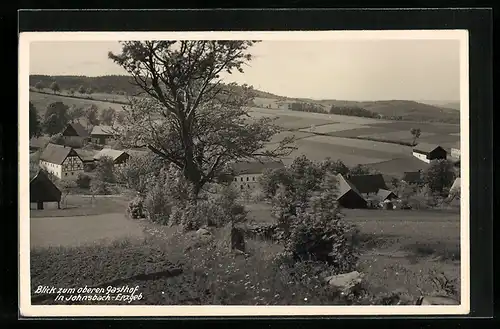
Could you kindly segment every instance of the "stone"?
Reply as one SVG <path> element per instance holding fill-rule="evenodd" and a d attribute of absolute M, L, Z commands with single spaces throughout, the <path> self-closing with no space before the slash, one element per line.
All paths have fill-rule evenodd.
<path fill-rule="evenodd" d="M 325 278 L 329 285 L 333 287 L 338 290 L 345 295 L 349 295 L 363 282 L 364 274 L 357 271 L 346 273 L 333 276 L 329 276 Z"/>
<path fill-rule="evenodd" d="M 417 300 L 416 305 L 460 305 L 460 301 L 456 300 L 455 298 L 444 296 L 422 296 Z"/>
<path fill-rule="evenodd" d="M 196 235 L 201 236 L 211 235 L 210 231 L 208 231 L 208 230 L 204 228 L 201 228 L 196 231 Z"/>

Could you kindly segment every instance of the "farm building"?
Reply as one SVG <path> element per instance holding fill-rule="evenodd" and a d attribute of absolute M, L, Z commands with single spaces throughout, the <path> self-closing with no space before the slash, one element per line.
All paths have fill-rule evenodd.
<path fill-rule="evenodd" d="M 276 169 L 283 168 L 284 164 L 280 161 L 267 161 L 263 162 L 255 161 L 243 161 L 241 162 L 237 162 L 232 165 L 233 176 L 233 180 L 232 185 L 241 190 L 248 189 L 253 189 L 257 187 L 259 183 L 258 180 L 266 170 L 271 169 Z"/>
<path fill-rule="evenodd" d="M 94 126 L 90 135 L 91 141 L 94 143 L 104 145 L 109 143 L 110 142 L 115 140 L 115 130 L 110 126 L 98 125 L 100 126 Z"/>
<path fill-rule="evenodd" d="M 85 129 L 80 123 L 76 122 L 71 122 L 66 126 L 62 132 L 63 139 L 65 144 L 74 147 L 80 147 L 84 145 L 88 141 L 89 135 Z"/>
<path fill-rule="evenodd" d="M 404 172 L 404 174 L 402 180 L 404 182 L 411 185 L 419 185 L 423 183 L 422 171 L 416 171 L 414 172 Z"/>
<path fill-rule="evenodd" d="M 30 139 L 29 146 L 30 152 L 35 152 L 39 150 L 44 148 L 49 142 L 49 138 L 47 137 L 34 137 Z"/>
<path fill-rule="evenodd" d="M 367 202 L 353 184 L 343 176 L 339 173 L 337 176 L 339 183 L 339 192 L 337 200 L 340 206 L 347 208 L 353 209 L 358 208 L 367 208 Z"/>
<path fill-rule="evenodd" d="M 455 158 L 456 159 L 460 159 L 460 142 L 456 142 L 451 149 L 451 156 Z"/>
<path fill-rule="evenodd" d="M 447 159 L 447 152 L 445 149 L 438 145 L 424 143 L 420 143 L 413 148 L 413 156 L 414 156 L 424 162 L 429 163 L 433 160 L 442 159 Z"/>
<path fill-rule="evenodd" d="M 398 197 L 394 192 L 386 189 L 379 189 L 379 190 L 377 193 L 377 199 L 381 202 L 387 201 L 391 201 L 399 198 Z"/>
<path fill-rule="evenodd" d="M 87 168 L 92 168 L 95 162 L 94 155 L 95 155 L 95 151 L 79 149 L 74 149 L 82 160 L 83 161 L 84 169 Z"/>
<path fill-rule="evenodd" d="M 108 157 L 112 159 L 115 167 L 123 167 L 126 163 L 130 157 L 130 155 L 126 152 L 122 150 L 117 150 L 106 148 L 100 151 L 94 156 L 94 160 L 97 161 L 102 158 L 104 157 Z"/>
<path fill-rule="evenodd" d="M 54 144 L 49 143 L 40 156 L 40 168 L 41 168 L 61 179 L 76 178 L 78 174 L 83 173 L 83 161 L 78 154 L 72 147 Z"/>
<path fill-rule="evenodd" d="M 36 204 L 37 209 L 40 210 L 44 209 L 44 203 L 57 203 L 57 207 L 59 210 L 60 206 L 61 197 L 62 193 L 49 178 L 46 173 L 41 169 L 30 181 L 30 204 Z"/>
<path fill-rule="evenodd" d="M 370 175 L 357 175 L 349 176 L 348 179 L 356 188 L 362 196 L 366 197 L 372 195 L 376 195 L 380 189 L 388 190 L 382 174 L 372 174 Z"/>

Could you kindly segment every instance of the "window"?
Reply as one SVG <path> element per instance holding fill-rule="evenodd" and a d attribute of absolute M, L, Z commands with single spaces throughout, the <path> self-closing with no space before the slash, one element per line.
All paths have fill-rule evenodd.
<path fill-rule="evenodd" d="M 244 186 L 242 183 L 240 186 L 241 191 L 242 189 L 243 191 Z"/>
<path fill-rule="evenodd" d="M 74 174 L 74 172 L 71 172 L 72 177 Z"/>
<path fill-rule="evenodd" d="M 66 177 L 68 173 L 65 173 L 65 175 Z"/>
<path fill-rule="evenodd" d="M 243 181 L 243 177 L 241 177 L 240 181 Z"/>
<path fill-rule="evenodd" d="M 249 177 L 246 177 L 246 181 L 249 181 Z"/>
<path fill-rule="evenodd" d="M 252 177 L 252 180 L 255 181 L 255 177 Z"/>
<path fill-rule="evenodd" d="M 234 178 L 234 181 L 237 181 L 237 178 Z"/>

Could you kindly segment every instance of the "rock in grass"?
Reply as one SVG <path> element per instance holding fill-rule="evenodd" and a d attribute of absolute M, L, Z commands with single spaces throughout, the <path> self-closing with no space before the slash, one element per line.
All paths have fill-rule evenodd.
<path fill-rule="evenodd" d="M 357 271 L 353 271 L 353 272 L 326 277 L 325 280 L 331 286 L 338 290 L 345 295 L 352 293 L 356 288 L 360 286 L 363 281 L 364 276 L 365 275 Z"/>

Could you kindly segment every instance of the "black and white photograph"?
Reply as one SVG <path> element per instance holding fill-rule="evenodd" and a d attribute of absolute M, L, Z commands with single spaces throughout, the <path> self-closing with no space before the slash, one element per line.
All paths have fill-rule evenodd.
<path fill-rule="evenodd" d="M 33 32 L 20 34 L 19 118 L 20 200 L 20 290 L 21 312 L 28 315 L 193 316 L 270 315 L 348 315 L 465 314 L 469 312 L 468 77 L 468 43 L 466 31 L 454 30 L 400 31 L 252 32 Z"/>

